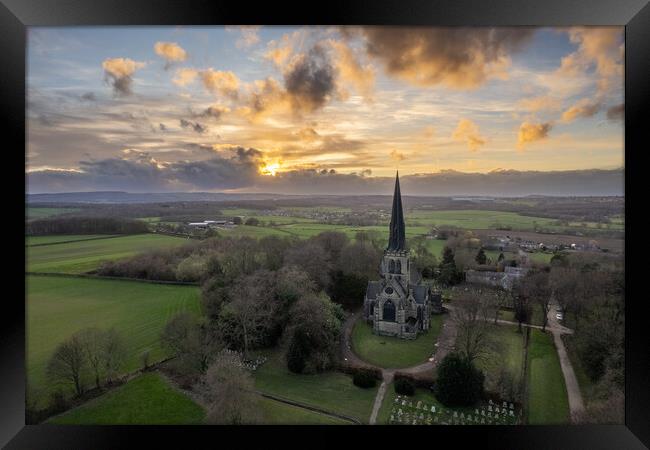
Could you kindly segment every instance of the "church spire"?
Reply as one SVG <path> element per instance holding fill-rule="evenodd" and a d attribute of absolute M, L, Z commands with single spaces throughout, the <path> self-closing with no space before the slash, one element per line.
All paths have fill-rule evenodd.
<path fill-rule="evenodd" d="M 399 173 L 397 172 L 396 177 L 394 195 L 393 199 L 391 219 L 389 229 L 389 243 L 387 249 L 389 251 L 401 251 L 405 250 L 405 226 L 402 205 L 399 178 Z"/>

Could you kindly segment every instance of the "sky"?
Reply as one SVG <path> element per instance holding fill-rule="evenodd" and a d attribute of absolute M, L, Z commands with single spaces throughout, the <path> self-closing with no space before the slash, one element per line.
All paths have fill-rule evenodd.
<path fill-rule="evenodd" d="M 396 171 L 421 192 L 430 192 L 448 176 L 485 180 L 516 174 L 522 180 L 542 174 L 596 176 L 616 170 L 621 178 L 624 159 L 623 110 L 623 27 L 542 28 L 314 27 L 240 26 L 226 27 L 103 27 L 29 28 L 28 37 L 27 80 L 27 139 L 26 166 L 29 193 L 110 190 L 141 192 L 203 191 L 309 193 L 386 193 Z"/>

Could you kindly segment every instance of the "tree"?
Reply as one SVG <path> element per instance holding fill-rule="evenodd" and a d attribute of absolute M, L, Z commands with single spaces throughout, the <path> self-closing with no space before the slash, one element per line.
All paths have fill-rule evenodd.
<path fill-rule="evenodd" d="M 475 259 L 477 263 L 477 264 L 482 265 L 486 264 L 487 260 L 487 258 L 484 250 L 483 247 L 481 247 L 478 252 Z"/>
<path fill-rule="evenodd" d="M 112 382 L 114 378 L 119 372 L 126 359 L 127 351 L 123 338 L 114 328 L 111 328 L 105 332 L 105 338 L 103 351 L 104 353 L 104 370 L 106 375 L 106 379 L 108 383 Z"/>
<path fill-rule="evenodd" d="M 323 294 L 316 295 L 312 294 L 300 299 L 290 311 L 290 324 L 286 331 L 289 343 L 286 356 L 287 364 L 290 371 L 297 373 L 314 373 L 323 371 L 333 366 L 337 358 L 340 333 L 344 314 L 340 306 L 333 303 Z"/>
<path fill-rule="evenodd" d="M 216 335 L 209 328 L 207 323 L 188 313 L 182 312 L 173 317 L 166 325 L 161 335 L 161 342 L 176 358 L 176 367 L 185 374 L 192 375 L 203 372 L 207 369 L 215 350 L 219 345 Z"/>
<path fill-rule="evenodd" d="M 224 306 L 220 317 L 224 323 L 220 324 L 222 335 L 226 341 L 243 349 L 244 356 L 248 357 L 250 348 L 268 343 L 269 337 L 275 327 L 274 316 L 279 304 L 275 300 L 274 276 L 269 272 L 261 270 L 242 278 L 232 287 L 232 300 Z"/>
<path fill-rule="evenodd" d="M 250 217 L 245 221 L 245 225 L 250 226 L 258 226 L 260 222 L 259 221 L 258 219 L 254 217 Z"/>
<path fill-rule="evenodd" d="M 518 323 L 518 331 L 522 333 L 522 324 L 524 323 L 529 324 L 532 313 L 531 300 L 527 293 L 526 289 L 522 287 L 520 282 L 515 282 L 513 288 L 513 298 L 514 316 Z"/>
<path fill-rule="evenodd" d="M 232 219 L 233 224 L 237 225 L 241 225 L 242 223 L 242 218 L 239 216 L 234 216 Z"/>
<path fill-rule="evenodd" d="M 487 319 L 484 311 L 486 307 L 481 300 L 481 294 L 473 290 L 463 291 L 454 299 L 453 319 L 457 326 L 458 332 L 456 344 L 464 358 L 471 363 L 485 354 L 488 349 Z"/>
<path fill-rule="evenodd" d="M 469 360 L 457 353 L 453 352 L 447 355 L 441 362 L 437 372 L 437 377 L 434 390 L 437 399 L 446 406 L 450 407 L 465 406 L 470 406 L 476 403 L 484 394 L 484 374 L 473 365 Z"/>
<path fill-rule="evenodd" d="M 314 241 L 302 242 L 287 251 L 285 255 L 285 265 L 293 265 L 299 267 L 307 273 L 317 284 L 322 289 L 328 288 L 331 280 L 330 273 L 332 263 L 326 250 L 318 243 Z"/>
<path fill-rule="evenodd" d="M 548 312 L 550 308 L 550 303 L 552 296 L 552 290 L 549 281 L 549 272 L 543 271 L 532 271 L 525 276 L 520 282 L 519 291 L 533 303 L 538 305 L 543 318 L 543 323 L 542 330 L 544 333 L 548 320 Z"/>
<path fill-rule="evenodd" d="M 85 358 L 94 377 L 95 382 L 95 386 L 98 390 L 100 387 L 100 380 L 103 376 L 106 365 L 105 360 L 105 354 L 106 336 L 105 332 L 97 328 L 87 328 L 78 332 L 77 335 L 80 341 Z"/>
<path fill-rule="evenodd" d="M 49 379 L 55 384 L 72 384 L 77 395 L 81 396 L 85 390 L 82 381 L 82 376 L 83 372 L 86 368 L 87 364 L 82 342 L 78 335 L 75 334 L 68 339 L 57 346 L 46 367 L 46 373 Z"/>
<path fill-rule="evenodd" d="M 207 419 L 210 423 L 231 425 L 250 424 L 258 422 L 259 401 L 254 389 L 254 382 L 249 372 L 244 367 L 238 354 L 230 352 L 221 352 L 207 370 L 205 377 L 203 389 L 205 393 L 208 405 Z"/>
<path fill-rule="evenodd" d="M 457 270 L 454 253 L 450 246 L 446 246 L 443 251 L 443 257 L 440 269 L 440 273 L 439 280 L 442 284 L 449 286 L 456 284 L 460 281 L 461 277 Z"/>
<path fill-rule="evenodd" d="M 349 239 L 346 234 L 336 231 L 324 231 L 310 239 L 321 246 L 327 254 L 330 261 L 338 261 L 341 251 L 349 244 Z"/>

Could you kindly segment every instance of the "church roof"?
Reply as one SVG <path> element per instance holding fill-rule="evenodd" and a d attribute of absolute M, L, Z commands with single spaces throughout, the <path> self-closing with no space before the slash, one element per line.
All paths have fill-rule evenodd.
<path fill-rule="evenodd" d="M 389 241 L 387 249 L 389 251 L 402 251 L 406 249 L 405 236 L 405 227 L 399 180 L 398 172 L 396 177 L 392 208 L 391 218 L 389 228 Z"/>
<path fill-rule="evenodd" d="M 412 290 L 413 296 L 416 302 L 416 303 L 421 304 L 425 302 L 428 290 L 428 286 L 424 285 L 411 285 L 410 287 Z"/>
<path fill-rule="evenodd" d="M 367 287 L 366 293 L 366 297 L 369 299 L 376 299 L 377 295 L 381 292 L 382 288 L 382 282 L 380 281 L 369 281 Z"/>

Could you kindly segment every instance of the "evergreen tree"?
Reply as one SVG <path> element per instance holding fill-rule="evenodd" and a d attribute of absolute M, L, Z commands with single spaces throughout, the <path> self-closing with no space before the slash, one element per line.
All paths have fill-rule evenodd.
<path fill-rule="evenodd" d="M 487 260 L 487 258 L 483 248 L 481 247 L 478 252 L 475 259 L 478 264 L 482 265 L 486 264 Z"/>

